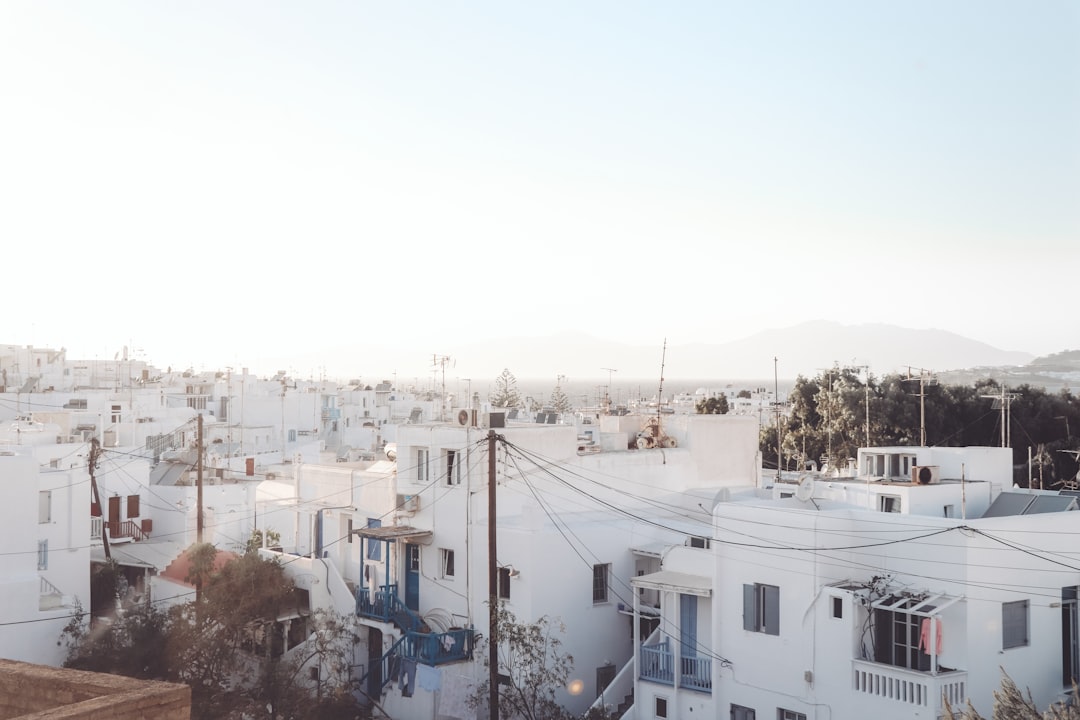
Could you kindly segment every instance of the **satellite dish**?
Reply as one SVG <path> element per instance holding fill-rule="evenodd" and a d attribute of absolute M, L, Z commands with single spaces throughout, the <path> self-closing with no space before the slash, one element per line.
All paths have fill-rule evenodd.
<path fill-rule="evenodd" d="M 813 497 L 814 486 L 812 477 L 808 476 L 802 476 L 799 480 L 795 493 L 796 498 L 804 503 L 808 501 Z"/>

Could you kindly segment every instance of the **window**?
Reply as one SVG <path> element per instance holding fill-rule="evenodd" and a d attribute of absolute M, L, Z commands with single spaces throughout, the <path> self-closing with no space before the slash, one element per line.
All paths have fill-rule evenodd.
<path fill-rule="evenodd" d="M 370 537 L 367 541 L 367 559 L 373 561 L 377 562 L 381 561 L 381 541 Z M 381 520 L 378 518 L 367 518 L 367 528 L 377 528 L 381 527 Z"/>
<path fill-rule="evenodd" d="M 451 485 L 460 484 L 460 468 L 456 466 L 457 452 L 453 450 L 447 450 L 445 454 L 446 460 L 446 468 L 445 485 Z"/>
<path fill-rule="evenodd" d="M 1078 634 L 1078 597 L 1080 597 L 1080 587 L 1076 586 L 1062 587 L 1062 601 L 1061 605 L 1062 623 L 1062 652 L 1063 662 L 1062 681 L 1063 687 L 1071 688 L 1074 682 L 1078 681 L 1078 671 L 1080 671 L 1080 634 Z"/>
<path fill-rule="evenodd" d="M 454 551 L 449 549 L 440 549 L 441 559 L 441 577 L 445 579 L 452 579 L 455 574 L 455 562 Z"/>
<path fill-rule="evenodd" d="M 428 483 L 428 450 L 424 449 L 418 449 L 416 452 L 416 461 L 415 465 L 416 469 L 416 479 L 418 483 Z"/>
<path fill-rule="evenodd" d="M 42 571 L 48 569 L 48 539 L 38 541 L 38 557 L 37 570 Z"/>
<path fill-rule="evenodd" d="M 348 517 L 347 522 L 347 544 L 353 544 L 354 540 L 353 529 L 353 519 Z"/>
<path fill-rule="evenodd" d="M 115 423 L 119 423 L 122 421 L 121 406 L 115 404 L 111 406 L 111 422 L 115 424 Z"/>
<path fill-rule="evenodd" d="M 955 506 L 951 504 L 943 506 L 943 516 L 946 518 L 955 518 Z"/>
<path fill-rule="evenodd" d="M 500 567 L 498 570 L 498 597 L 501 599 L 510 599 L 510 587 L 511 569 L 508 567 Z"/>
<path fill-rule="evenodd" d="M 51 522 L 51 491 L 39 491 L 39 524 L 42 524 Z"/>
<path fill-rule="evenodd" d="M 667 718 L 667 699 L 664 697 L 654 697 L 654 716 L 657 718 Z"/>
<path fill-rule="evenodd" d="M 774 635 L 779 635 L 779 588 L 775 586 L 759 584 L 744 584 L 744 629 L 751 631 Z"/>
<path fill-rule="evenodd" d="M 755 709 L 750 708 L 735 704 L 731 704 L 730 709 L 730 720 L 755 720 Z"/>
<path fill-rule="evenodd" d="M 1028 619 L 1029 615 L 1029 603 L 1026 599 L 1021 601 L 1007 602 L 1002 604 L 1002 643 L 1003 649 L 1007 649 L 1029 645 Z"/>
<path fill-rule="evenodd" d="M 879 509 L 881 512 L 894 513 L 899 513 L 901 510 L 901 498 L 897 496 L 880 495 L 879 498 Z"/>
<path fill-rule="evenodd" d="M 831 597 L 832 617 L 838 619 L 843 619 L 843 599 L 840 597 Z"/>
<path fill-rule="evenodd" d="M 137 495 L 129 495 L 127 498 L 127 518 L 129 519 L 139 517 L 140 513 L 140 497 Z"/>
<path fill-rule="evenodd" d="M 710 548 L 710 538 L 692 536 L 688 538 L 688 547 L 707 549 Z"/>
<path fill-rule="evenodd" d="M 608 602 L 608 579 L 610 568 L 610 564 L 598 564 L 593 566 L 592 597 L 594 605 Z"/>
<path fill-rule="evenodd" d="M 807 720 L 807 716 L 805 714 L 781 708 L 777 708 L 777 720 Z"/>
<path fill-rule="evenodd" d="M 874 627 L 874 660 L 878 662 L 918 671 L 930 671 L 932 663 L 931 655 L 926 652 L 929 648 L 929 626 L 925 640 L 922 631 L 924 622 L 930 624 L 930 616 L 912 614 L 906 610 L 918 604 L 917 600 L 891 597 L 881 601 L 889 606 L 875 608 L 873 617 Z M 935 608 L 923 605 L 921 609 L 928 612 Z"/>

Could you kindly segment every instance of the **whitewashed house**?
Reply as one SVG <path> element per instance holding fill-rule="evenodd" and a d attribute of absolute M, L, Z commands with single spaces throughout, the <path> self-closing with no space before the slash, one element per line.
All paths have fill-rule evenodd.
<path fill-rule="evenodd" d="M 822 478 L 807 474 L 801 482 L 720 493 L 711 509 L 714 521 L 709 552 L 674 547 L 666 553 L 660 570 L 632 580 L 639 591 L 659 594 L 660 624 L 635 654 L 634 705 L 626 718 L 730 717 L 739 719 L 873 717 L 882 719 L 941 718 L 946 701 L 961 707 L 969 700 L 988 717 L 1003 669 L 1043 707 L 1060 700 L 1080 671 L 1077 613 L 1080 555 L 1071 539 L 1080 527 L 1075 494 L 1007 489 L 1012 478 L 1008 448 L 877 448 L 860 450 L 858 478 Z"/>
<path fill-rule="evenodd" d="M 489 430 L 495 430 L 498 596 L 521 621 L 532 622 L 544 614 L 565 625 L 564 647 L 575 659 L 574 683 L 560 692 L 560 701 L 574 712 L 584 712 L 632 656 L 632 577 L 659 569 L 660 549 L 674 543 L 693 543 L 710 534 L 711 517 L 700 505 L 711 501 L 717 486 L 751 485 L 758 471 L 756 419 L 715 416 L 666 417 L 658 427 L 639 416 L 602 416 L 586 425 L 551 423 L 531 417 L 518 421 L 466 409 L 453 412 L 451 421 L 398 425 L 395 461 L 298 466 L 301 499 L 297 551 L 309 556 L 305 561 L 286 554 L 286 569 L 297 578 L 310 578 L 312 603 L 340 609 L 351 606 L 369 630 L 362 656 L 366 692 L 396 717 L 469 717 L 463 698 L 485 674 L 481 659 L 470 656 L 477 633 L 488 634 L 488 528 Z M 438 685 L 438 691 L 412 692 L 389 680 L 393 658 L 412 659 L 425 666 L 426 688 Z"/>
<path fill-rule="evenodd" d="M 0 434 L 0 483 L 3 487 L 4 501 L 0 508 L 0 602 L 0 654 L 7 658 L 59 666 L 67 653 L 60 641 L 63 629 L 73 619 L 79 606 L 89 607 L 90 534 L 89 497 L 85 458 L 78 446 L 56 444 L 53 436 L 37 435 L 44 443 L 29 442 L 28 422 L 17 432 L 19 445 L 11 442 L 14 432 L 10 427 Z"/>

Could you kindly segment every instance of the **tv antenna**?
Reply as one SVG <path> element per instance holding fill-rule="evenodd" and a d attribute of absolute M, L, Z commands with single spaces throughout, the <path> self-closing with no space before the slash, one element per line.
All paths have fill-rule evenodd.
<path fill-rule="evenodd" d="M 992 407 L 993 410 L 1001 410 L 1001 447 L 1011 447 L 1011 418 L 1010 409 L 1012 400 L 1018 398 L 1020 394 L 1012 393 L 1007 393 L 1005 385 L 1001 383 L 999 395 L 981 395 L 982 398 L 993 400 Z"/>

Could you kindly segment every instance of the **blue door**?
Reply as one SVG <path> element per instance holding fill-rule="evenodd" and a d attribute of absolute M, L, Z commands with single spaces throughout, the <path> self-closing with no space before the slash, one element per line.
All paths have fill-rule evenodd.
<path fill-rule="evenodd" d="M 419 612 L 420 551 L 420 546 L 405 543 L 405 603 L 407 607 L 415 612 Z"/>

